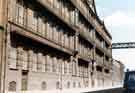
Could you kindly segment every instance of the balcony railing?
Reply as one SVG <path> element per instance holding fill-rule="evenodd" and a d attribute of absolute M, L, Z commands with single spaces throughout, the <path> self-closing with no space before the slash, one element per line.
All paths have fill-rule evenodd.
<path fill-rule="evenodd" d="M 103 65 L 103 57 L 101 57 L 98 55 L 96 55 L 96 61 L 98 65 Z"/>
<path fill-rule="evenodd" d="M 80 54 L 82 53 L 79 54 L 80 58 L 87 60 L 85 61 L 90 61 L 92 59 L 92 55 L 88 54 L 90 53 L 84 54 Z"/>
<path fill-rule="evenodd" d="M 57 45 L 70 51 L 74 51 L 74 47 L 73 43 L 71 47 L 71 45 L 68 45 L 68 46 L 64 44 L 61 42 L 54 40 L 51 38 L 44 36 L 39 33 L 37 32 L 39 31 L 35 31 L 28 27 L 28 26 L 20 24 L 16 21 L 14 20 L 9 20 L 10 23 L 15 25 L 16 26 L 26 30 L 23 31 L 27 31 L 42 38 L 48 40 L 48 41 L 53 43 Z"/>
<path fill-rule="evenodd" d="M 112 66 L 112 65 L 111 61 L 104 60 L 104 66 L 108 68 L 111 68 Z"/>
<path fill-rule="evenodd" d="M 109 56 L 110 57 L 112 57 L 112 53 L 111 50 L 104 48 L 105 54 Z"/>
<path fill-rule="evenodd" d="M 98 49 L 99 49 L 104 53 L 106 53 L 104 54 L 110 57 L 112 57 L 112 53 L 111 50 L 108 49 L 104 47 L 102 42 L 100 40 L 96 39 L 95 38 L 95 42 Z"/>
<path fill-rule="evenodd" d="M 80 36 L 83 36 L 81 37 L 86 38 L 84 39 L 88 41 L 92 44 L 94 44 L 94 39 L 92 38 L 92 34 L 88 31 L 87 31 L 82 28 L 81 28 L 79 32 Z"/>
<path fill-rule="evenodd" d="M 74 25 L 75 23 L 75 19 L 74 18 L 76 17 L 72 17 L 75 15 L 75 10 L 68 10 L 70 9 L 67 9 L 71 7 L 67 7 L 63 5 L 63 3 L 57 0 L 53 1 L 54 0 L 48 0 L 42 1 L 44 0 L 37 0 L 42 4 L 46 6 L 44 7 L 50 8 L 48 9 L 52 11 L 51 12 L 55 13 L 60 19 L 65 20 L 63 21 L 69 25 Z"/>

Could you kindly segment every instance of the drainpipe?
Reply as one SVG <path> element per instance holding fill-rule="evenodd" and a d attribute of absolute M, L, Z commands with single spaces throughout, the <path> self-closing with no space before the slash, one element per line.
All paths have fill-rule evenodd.
<path fill-rule="evenodd" d="M 6 41 L 7 37 L 7 24 L 8 20 L 6 19 L 8 19 L 7 15 L 8 11 L 8 6 L 7 8 L 8 2 L 7 0 L 0 0 L 0 93 L 5 93 L 6 92 L 5 89 L 5 84 L 6 78 L 5 80 L 6 72 L 7 58 L 7 39 Z"/>

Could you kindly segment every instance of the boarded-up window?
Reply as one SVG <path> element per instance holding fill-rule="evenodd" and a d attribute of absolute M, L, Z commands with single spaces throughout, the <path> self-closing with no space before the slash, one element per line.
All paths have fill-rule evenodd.
<path fill-rule="evenodd" d="M 47 85 L 45 81 L 43 82 L 42 82 L 41 86 L 42 90 L 46 90 L 47 89 Z"/>
<path fill-rule="evenodd" d="M 16 83 L 17 82 L 13 81 L 9 83 L 8 91 L 11 91 L 15 92 L 16 90 Z"/>
<path fill-rule="evenodd" d="M 73 88 L 76 88 L 76 82 L 73 82 Z"/>
<path fill-rule="evenodd" d="M 70 82 L 67 82 L 67 88 L 70 88 Z"/>
<path fill-rule="evenodd" d="M 60 89 L 60 82 L 58 80 L 56 83 L 56 89 Z"/>
<path fill-rule="evenodd" d="M 82 83 L 78 82 L 78 87 L 81 88 L 81 84 Z"/>

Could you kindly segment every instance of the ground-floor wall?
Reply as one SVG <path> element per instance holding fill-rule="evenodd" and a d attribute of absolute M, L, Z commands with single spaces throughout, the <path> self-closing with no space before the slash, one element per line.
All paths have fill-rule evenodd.
<path fill-rule="evenodd" d="M 20 40 L 19 42 L 15 41 L 15 40 L 12 35 L 12 37 L 8 38 L 8 49 L 6 69 L 6 83 L 5 87 L 6 91 L 15 91 L 19 93 L 19 91 L 43 90 L 54 90 L 82 88 L 93 88 L 107 86 L 108 86 L 112 85 L 107 83 L 112 82 L 111 75 L 109 72 L 108 76 L 110 77 L 105 78 L 103 73 L 97 74 L 96 67 L 96 65 L 94 65 L 94 69 L 92 71 L 92 60 L 91 58 L 89 62 L 83 61 L 85 60 L 80 60 L 76 57 L 53 48 L 48 46 L 36 47 L 41 43 L 39 43 L 31 41 L 31 45 L 27 44 L 28 40 Z M 12 40 L 9 39 L 13 38 L 12 39 Z M 16 38 L 19 39 L 21 38 Z"/>
<path fill-rule="evenodd" d="M 26 77 L 21 73 L 24 71 L 18 70 L 12 70 L 8 69 L 7 71 L 6 86 L 6 91 L 17 91 L 15 92 L 20 93 L 20 91 L 32 91 L 36 90 L 34 91 L 40 90 L 38 91 L 47 90 L 67 89 L 76 88 L 86 88 L 91 87 L 91 79 L 87 78 L 80 77 L 69 75 L 61 75 L 53 73 L 49 73 L 48 71 L 48 73 L 36 72 L 28 72 L 26 76 Z"/>

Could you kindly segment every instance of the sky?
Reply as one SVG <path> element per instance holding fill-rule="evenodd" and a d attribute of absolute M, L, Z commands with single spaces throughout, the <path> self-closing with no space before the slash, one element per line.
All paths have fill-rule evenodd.
<path fill-rule="evenodd" d="M 95 0 L 97 13 L 101 20 L 102 19 L 104 21 L 106 26 L 108 30 L 111 34 L 113 39 L 112 42 L 135 42 L 135 10 L 135 0 Z M 125 66 L 125 68 L 129 68 L 131 70 L 135 70 L 135 61 L 134 63 L 135 57 L 135 49 L 122 49 L 118 50 L 113 50 L 113 58 L 123 62 Z"/>

